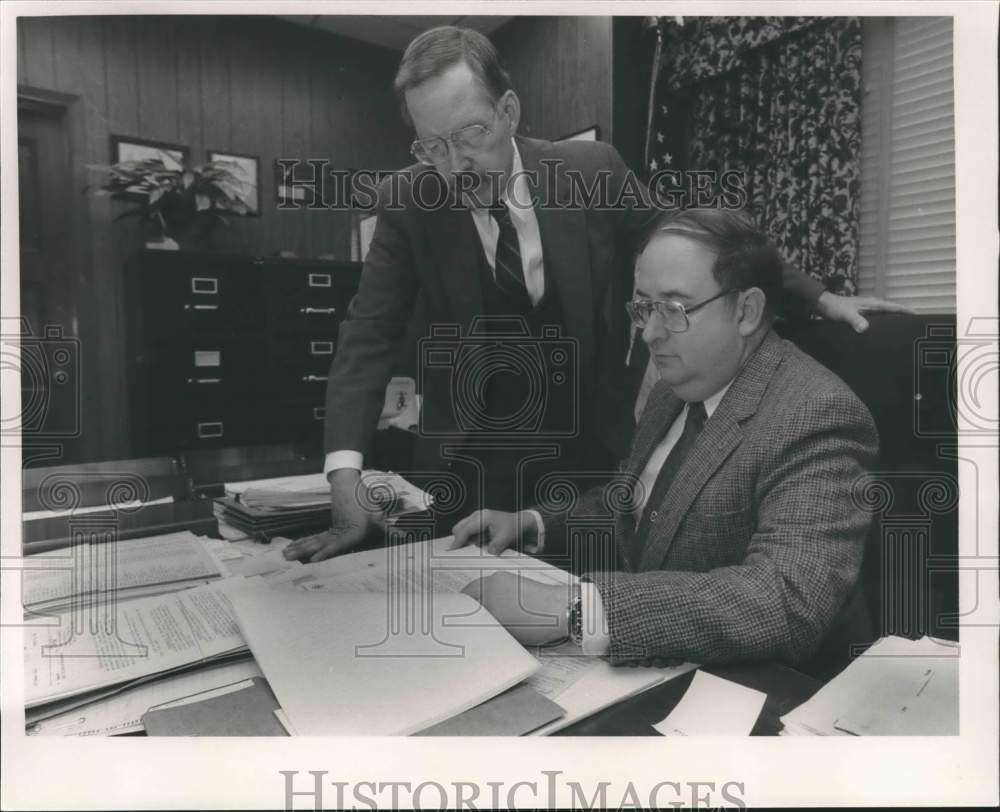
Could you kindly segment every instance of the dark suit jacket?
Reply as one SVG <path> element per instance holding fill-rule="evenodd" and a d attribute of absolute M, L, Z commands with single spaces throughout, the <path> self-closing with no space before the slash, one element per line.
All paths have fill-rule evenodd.
<path fill-rule="evenodd" d="M 377 225 L 362 274 L 359 289 L 340 328 L 338 349 L 329 375 L 324 443 L 326 452 L 347 449 L 369 453 L 386 388 L 418 302 L 428 325 L 456 325 L 465 337 L 473 319 L 483 311 L 483 297 L 478 270 L 482 249 L 470 212 L 448 205 L 431 210 L 415 205 L 415 195 L 433 202 L 436 172 L 417 163 L 384 182 L 380 190 Z M 538 175 L 536 214 L 541 236 L 547 277 L 554 281 L 563 313 L 566 335 L 576 341 L 581 402 L 589 407 L 602 379 L 609 380 L 607 365 L 623 367 L 628 333 L 623 304 L 631 296 L 633 259 L 640 237 L 659 212 L 648 204 L 644 189 L 635 181 L 627 187 L 627 170 L 618 153 L 609 144 L 575 141 L 558 144 L 519 137 L 517 142 L 525 172 Z M 425 382 L 423 406 L 427 420 L 437 426 L 448 423 L 452 395 L 439 378 Z M 573 197 L 572 171 L 587 185 L 605 173 L 608 178 L 607 197 L 613 201 L 622 198 L 622 206 L 595 206 Z M 801 300 L 814 301 L 823 287 L 800 273 L 788 273 L 785 287 Z M 435 468 L 439 439 L 418 444 L 414 468 Z M 614 418 L 632 421 L 631 410 L 609 409 Z M 608 409 L 600 422 L 609 426 Z M 552 175 L 553 162 L 558 163 L 559 171 Z"/>
<path fill-rule="evenodd" d="M 684 404 L 661 382 L 653 389 L 635 435 L 632 451 L 619 482 L 589 492 L 571 512 L 541 509 L 546 527 L 545 546 L 563 544 L 571 521 L 584 526 L 603 514 L 614 524 L 613 540 L 622 570 L 589 573 L 600 592 L 609 622 L 613 660 L 664 657 L 700 662 L 771 658 L 799 662 L 817 650 L 856 587 L 870 515 L 854 502 L 852 489 L 877 457 L 877 434 L 868 410 L 838 377 L 771 331 L 732 384 L 704 428 L 670 488 L 656 509 L 638 561 L 632 556 L 635 521 L 625 510 L 609 514 L 605 506 L 615 503 L 613 490 L 633 485 Z"/>

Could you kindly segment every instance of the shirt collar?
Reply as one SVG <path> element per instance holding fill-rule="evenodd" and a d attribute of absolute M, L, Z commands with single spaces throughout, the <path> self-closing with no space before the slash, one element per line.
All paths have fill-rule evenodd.
<path fill-rule="evenodd" d="M 732 384 L 732 380 L 714 394 L 706 398 L 703 403 L 707 417 L 711 417 L 726 393 Z"/>

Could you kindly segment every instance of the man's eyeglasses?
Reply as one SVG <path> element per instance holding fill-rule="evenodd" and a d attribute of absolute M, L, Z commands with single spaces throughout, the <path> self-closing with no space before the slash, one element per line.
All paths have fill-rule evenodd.
<path fill-rule="evenodd" d="M 470 151 L 476 151 L 481 149 L 485 146 L 492 131 L 489 127 L 481 124 L 473 124 L 455 131 L 444 137 L 437 136 L 413 141 L 410 153 L 422 163 L 429 165 L 446 160 L 449 152 L 449 143 L 454 148 Z"/>
<path fill-rule="evenodd" d="M 634 299 L 626 304 L 626 310 L 632 322 L 636 327 L 645 328 L 654 312 L 659 314 L 665 328 L 671 333 L 681 333 L 687 331 L 690 326 L 689 316 L 706 305 L 724 296 L 738 291 L 738 289 L 727 289 L 708 299 L 694 305 L 686 306 L 676 301 L 662 301 L 646 299 Z"/>

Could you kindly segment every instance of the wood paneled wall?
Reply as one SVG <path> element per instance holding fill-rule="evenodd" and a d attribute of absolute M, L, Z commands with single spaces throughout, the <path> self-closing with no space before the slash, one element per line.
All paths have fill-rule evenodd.
<path fill-rule="evenodd" d="M 542 138 L 557 138 L 597 124 L 603 141 L 612 141 L 612 18 L 604 16 L 517 17 L 491 36 L 500 51 L 522 104 L 522 122 L 519 130 L 524 135 Z"/>
<path fill-rule="evenodd" d="M 68 116 L 72 173 L 65 186 L 73 208 L 72 266 L 63 271 L 75 281 L 74 314 L 83 361 L 83 437 L 67 446 L 65 462 L 128 457 L 125 364 L 125 319 L 121 272 L 126 260 L 143 242 L 134 220 L 112 221 L 127 205 L 78 191 L 100 179 L 86 165 L 109 163 L 111 133 L 185 144 L 193 161 L 205 161 L 208 148 L 252 154 L 260 157 L 261 217 L 233 219 L 225 244 L 232 250 L 268 255 L 284 249 L 305 257 L 327 254 L 350 258 L 350 217 L 344 212 L 276 210 L 273 162 L 277 157 L 327 158 L 335 168 L 394 168 L 407 164 L 408 134 L 396 107 L 390 87 L 399 54 L 267 17 L 175 16 L 67 16 L 18 18 L 18 84 L 76 95 Z"/>

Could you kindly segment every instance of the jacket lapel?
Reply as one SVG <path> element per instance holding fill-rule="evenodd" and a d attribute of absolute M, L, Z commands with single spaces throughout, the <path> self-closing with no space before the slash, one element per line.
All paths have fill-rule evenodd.
<path fill-rule="evenodd" d="M 743 436 L 741 423 L 754 414 L 770 380 L 783 358 L 781 340 L 771 331 L 735 379 L 721 402 L 705 426 L 663 500 L 660 510 L 663 520 L 651 526 L 638 569 L 643 572 L 660 568 L 675 538 L 678 529 L 704 485 L 739 445 Z M 661 400 L 654 401 L 651 395 L 649 406 L 658 411 L 662 409 Z M 647 422 L 645 413 L 642 422 Z"/>
<path fill-rule="evenodd" d="M 584 382 L 591 383 L 593 379 L 595 351 L 594 330 L 594 296 L 585 213 L 580 206 L 571 206 L 569 182 L 564 171 L 556 173 L 556 202 L 547 200 L 549 194 L 545 186 L 553 170 L 540 162 L 551 148 L 549 144 L 535 140 L 518 138 L 517 143 L 526 177 L 538 179 L 540 188 L 532 188 L 532 195 L 542 205 L 535 205 L 535 215 L 539 226 L 546 274 L 554 283 L 561 307 L 567 334 L 577 341 L 580 350 L 579 359 Z"/>
<path fill-rule="evenodd" d="M 473 318 L 483 312 L 483 294 L 478 264 L 482 261 L 482 247 L 469 209 L 449 205 L 427 213 L 432 220 L 429 237 L 429 243 L 435 272 L 448 299 L 452 305 L 452 312 L 466 335 Z"/>
<path fill-rule="evenodd" d="M 648 464 L 650 458 L 684 407 L 684 402 L 675 396 L 664 383 L 658 382 L 649 395 L 648 405 L 635 431 L 631 455 L 622 467 L 627 480 L 626 484 L 633 493 L 640 476 Z M 634 514 L 627 511 L 618 511 L 615 537 L 619 553 L 631 571 L 638 571 L 640 562 L 634 559 L 632 540 L 636 531 Z"/>

